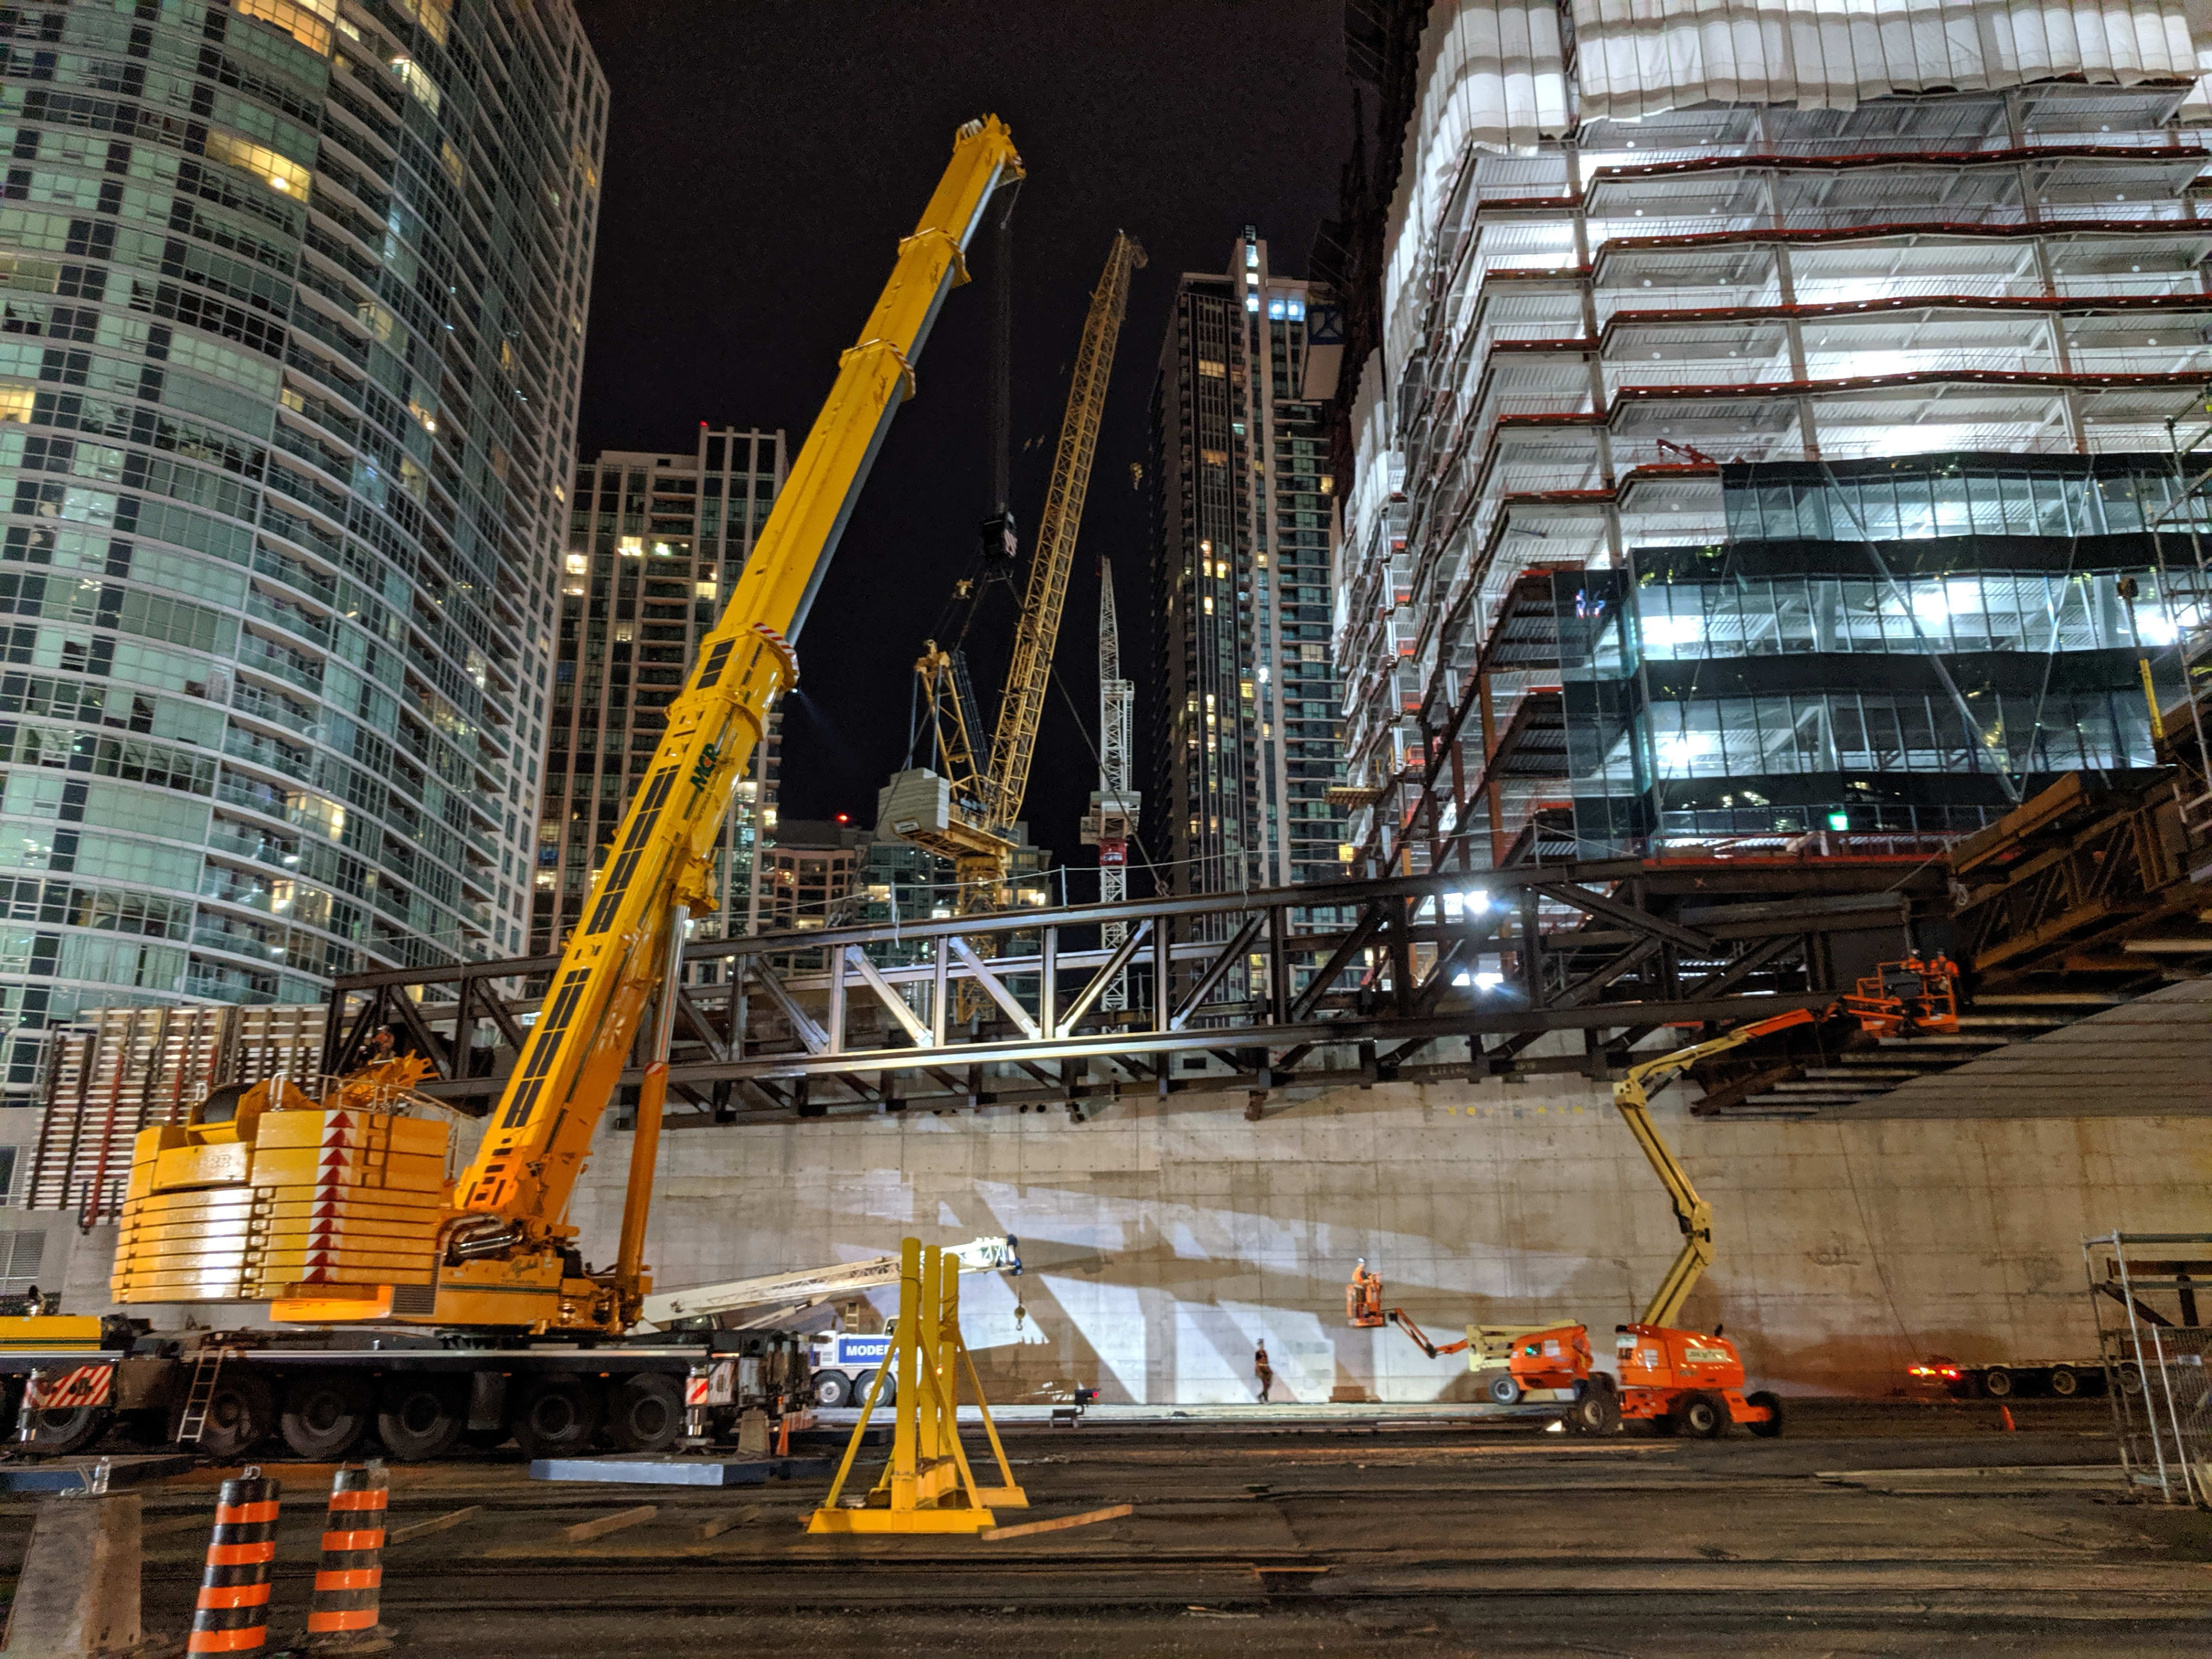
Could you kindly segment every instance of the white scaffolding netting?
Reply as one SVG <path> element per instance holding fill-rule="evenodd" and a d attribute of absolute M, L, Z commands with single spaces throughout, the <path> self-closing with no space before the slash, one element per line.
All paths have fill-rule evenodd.
<path fill-rule="evenodd" d="M 1401 363 L 1406 327 L 1393 297 L 1406 287 L 1419 263 L 1426 231 L 1440 211 L 1462 156 L 1469 147 L 1498 150 L 1524 150 L 1568 131 L 1572 122 L 1558 8 L 1553 0 L 1480 0 L 1480 4 L 1445 2 L 1433 8 L 1421 45 L 1414 112 L 1405 136 L 1403 169 L 1385 229 L 1385 316 L 1391 363 Z"/>
<path fill-rule="evenodd" d="M 1572 0 L 1580 118 L 1633 118 L 1709 101 L 1794 104 L 1802 108 L 1850 108 L 1867 100 L 1894 94 L 1998 89 L 2069 76 L 2105 85 L 2191 79 L 2199 73 L 2205 6 L 2197 0 Z"/>

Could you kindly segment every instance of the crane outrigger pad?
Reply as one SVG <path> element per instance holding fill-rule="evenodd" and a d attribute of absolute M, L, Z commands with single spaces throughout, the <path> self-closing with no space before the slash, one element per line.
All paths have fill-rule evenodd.
<path fill-rule="evenodd" d="M 830 1474 L 836 1461 L 826 1457 L 721 1458 L 678 1454 L 645 1455 L 623 1455 L 580 1458 L 532 1460 L 528 1477 L 534 1480 L 720 1487 L 757 1486 L 774 1480 L 788 1480 Z"/>

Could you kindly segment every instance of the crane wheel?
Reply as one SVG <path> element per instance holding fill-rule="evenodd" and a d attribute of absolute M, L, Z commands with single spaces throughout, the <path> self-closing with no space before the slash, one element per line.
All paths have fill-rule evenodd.
<path fill-rule="evenodd" d="M 285 1379 L 277 1427 L 286 1445 L 297 1457 L 315 1462 L 341 1461 L 368 1430 L 372 1412 L 368 1390 L 362 1381 L 349 1376 L 307 1372 Z"/>
<path fill-rule="evenodd" d="M 1766 1419 L 1747 1424 L 1748 1430 L 1755 1437 L 1768 1438 L 1778 1437 L 1783 1433 L 1784 1418 L 1782 1401 L 1775 1393 L 1762 1390 L 1747 1395 L 1747 1403 L 1754 1407 L 1764 1407 L 1770 1413 Z"/>
<path fill-rule="evenodd" d="M 878 1371 L 872 1370 L 862 1372 L 854 1379 L 851 1400 L 863 1405 L 866 1404 L 869 1391 L 875 1384 Z M 896 1374 L 893 1372 L 884 1375 L 880 1396 L 877 1402 L 879 1407 L 887 1407 L 895 1403 L 896 1396 Z"/>
<path fill-rule="evenodd" d="M 609 1436 L 618 1450 L 634 1454 L 653 1454 L 667 1450 L 680 1437 L 685 1424 L 682 1388 L 675 1378 L 660 1373 L 639 1373 L 617 1382 L 607 1390 L 606 1424 Z"/>
<path fill-rule="evenodd" d="M 851 1404 L 854 1397 L 854 1384 L 845 1374 L 832 1370 L 815 1372 L 812 1378 L 815 1404 L 819 1407 L 835 1408 Z"/>
<path fill-rule="evenodd" d="M 263 1376 L 227 1366 L 208 1401 L 198 1449 L 222 1462 L 237 1459 L 267 1438 L 278 1425 L 274 1390 Z"/>
<path fill-rule="evenodd" d="M 556 1374 L 535 1378 L 522 1389 L 510 1417 L 513 1436 L 526 1456 L 534 1459 L 574 1457 L 587 1452 L 602 1419 L 603 1401 L 594 1380 L 568 1374 Z"/>
<path fill-rule="evenodd" d="M 468 1421 L 468 1378 L 462 1376 L 403 1373 L 388 1378 L 378 1400 L 377 1432 L 389 1455 L 401 1462 L 429 1461 L 445 1455 L 460 1438 Z"/>
<path fill-rule="evenodd" d="M 1730 1421 L 1730 1414 L 1725 1401 L 1719 1395 L 1705 1391 L 1688 1395 L 1679 1403 L 1673 1414 L 1679 1431 L 1698 1438 L 1709 1439 L 1719 1437 Z"/>
<path fill-rule="evenodd" d="M 64 1456 L 81 1450 L 99 1440 L 112 1421 L 112 1413 L 106 1407 L 81 1407 L 38 1409 L 24 1413 L 17 1427 L 17 1449 L 32 1456 Z"/>

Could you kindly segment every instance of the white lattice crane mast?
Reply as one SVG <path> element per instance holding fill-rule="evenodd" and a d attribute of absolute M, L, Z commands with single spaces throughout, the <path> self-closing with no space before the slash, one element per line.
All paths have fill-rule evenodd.
<path fill-rule="evenodd" d="M 1127 850 L 1139 817 L 1140 796 L 1131 786 L 1131 732 L 1134 685 L 1121 674 L 1113 576 L 1111 566 L 1102 559 L 1100 568 L 1101 594 L 1098 633 L 1100 788 L 1091 794 L 1089 811 L 1082 823 L 1082 842 L 1099 848 L 1100 901 L 1116 902 L 1127 897 Z M 1118 973 L 1099 999 L 1101 1010 L 1117 1012 L 1127 1006 L 1126 981 Z M 1127 922 L 1109 922 L 1102 928 L 1103 944 L 1110 950 L 1126 942 L 1129 930 Z"/>

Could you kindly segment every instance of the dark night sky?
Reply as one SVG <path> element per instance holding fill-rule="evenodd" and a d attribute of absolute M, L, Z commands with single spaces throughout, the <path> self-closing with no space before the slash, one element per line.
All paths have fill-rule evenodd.
<path fill-rule="evenodd" d="M 1177 272 L 1224 270 L 1234 237 L 1255 224 L 1279 269 L 1302 275 L 1316 224 L 1331 211 L 1352 126 L 1338 0 L 1154 0 L 1148 3 L 770 3 L 764 0 L 580 0 L 580 11 L 611 83 L 611 113 L 584 386 L 580 449 L 690 450 L 700 421 L 786 428 L 794 452 L 946 160 L 956 125 L 988 111 L 1009 124 L 1029 171 L 1016 213 L 1013 374 L 1014 507 L 1025 534 L 1035 523 L 1085 311 L 1117 227 L 1139 238 L 1152 258 L 1133 283 L 1057 656 L 1060 673 L 1087 723 L 1095 723 L 1096 559 L 1103 552 L 1117 567 L 1124 667 L 1146 692 L 1145 496 L 1132 488 L 1129 464 L 1146 459 L 1148 398 Z M 984 246 L 973 285 L 951 295 L 916 368 L 920 395 L 904 406 L 875 465 L 800 641 L 802 690 L 785 704 L 783 815 L 872 818 L 875 792 L 906 752 L 913 662 L 989 510 Z M 1075 830 L 1096 774 L 1089 746 L 1054 693 L 1026 803 L 1034 837 L 1081 868 L 1095 864 Z M 992 706 L 1013 619 L 1003 600 L 975 656 L 980 694 Z"/>

